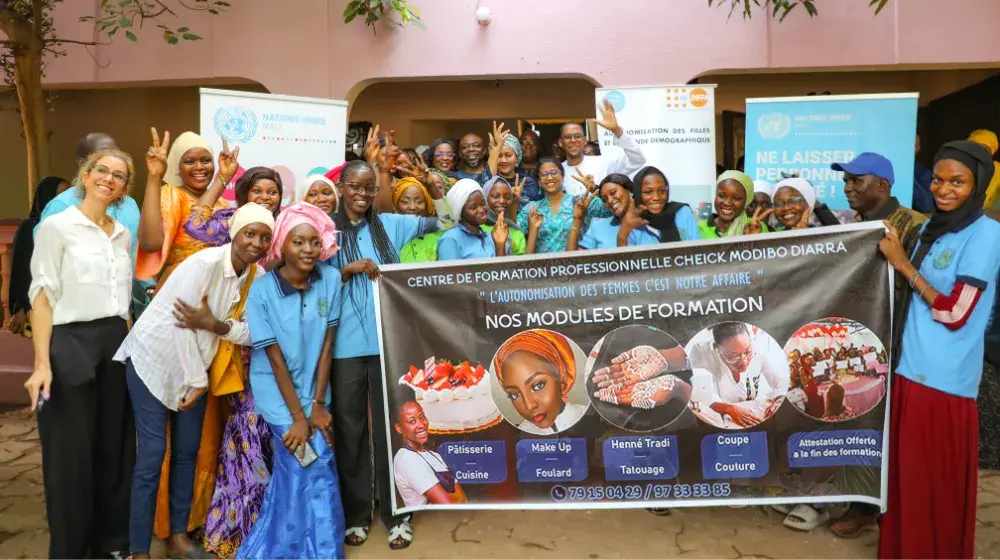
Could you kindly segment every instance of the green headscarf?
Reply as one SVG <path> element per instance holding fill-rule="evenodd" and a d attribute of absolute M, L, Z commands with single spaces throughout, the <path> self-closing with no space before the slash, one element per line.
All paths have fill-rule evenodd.
<path fill-rule="evenodd" d="M 748 204 L 753 200 L 754 194 L 754 187 L 752 178 L 743 172 L 735 170 L 727 170 L 718 176 L 716 183 L 716 188 L 722 182 L 730 179 L 734 180 L 742 185 L 746 194 L 746 204 Z M 737 217 L 729 226 L 727 230 L 721 237 L 739 236 L 744 234 L 744 229 L 749 221 L 745 209 L 739 213 Z"/>

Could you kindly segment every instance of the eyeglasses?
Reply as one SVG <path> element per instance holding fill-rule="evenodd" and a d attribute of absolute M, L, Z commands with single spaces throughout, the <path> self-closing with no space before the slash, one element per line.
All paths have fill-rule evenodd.
<path fill-rule="evenodd" d="M 743 352 L 731 352 L 724 349 L 720 346 L 718 348 L 719 353 L 724 360 L 730 363 L 749 359 L 754 355 L 754 349 L 751 343 Z"/>
<path fill-rule="evenodd" d="M 552 170 L 548 171 L 540 172 L 538 176 L 548 178 L 551 177 L 557 177 L 561 175 L 560 171 L 556 170 Z"/>
<path fill-rule="evenodd" d="M 797 205 L 805 202 L 805 199 L 802 197 L 794 197 L 784 201 L 774 201 L 772 206 L 776 209 L 780 209 L 786 206 L 793 205 Z"/>
<path fill-rule="evenodd" d="M 433 153 L 435 157 L 441 159 L 454 159 L 455 155 L 454 152 L 443 152 L 437 151 Z"/>
<path fill-rule="evenodd" d="M 377 184 L 375 185 L 362 185 L 358 183 L 354 182 L 349 182 L 344 185 L 352 191 L 358 193 L 373 195 L 377 193 L 379 189 Z"/>
<path fill-rule="evenodd" d="M 110 169 L 103 165 L 96 165 L 92 168 L 92 172 L 97 173 L 101 179 L 110 175 L 114 180 L 120 183 L 124 183 L 128 181 L 128 176 L 126 173 L 119 171 L 112 172 Z"/>
<path fill-rule="evenodd" d="M 567 141 L 574 140 L 579 141 L 585 139 L 584 135 L 580 134 L 575 134 L 571 135 L 565 135 L 561 136 L 562 139 Z"/>

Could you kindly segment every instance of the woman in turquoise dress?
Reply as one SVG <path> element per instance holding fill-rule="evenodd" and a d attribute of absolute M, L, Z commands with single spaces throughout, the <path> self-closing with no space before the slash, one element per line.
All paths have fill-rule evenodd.
<path fill-rule="evenodd" d="M 518 216 L 519 229 L 527 234 L 527 242 L 526 253 L 547 253 L 564 251 L 574 219 L 574 206 L 576 198 L 563 191 L 563 168 L 557 159 L 550 157 L 539 158 L 538 168 L 539 184 L 544 196 L 543 200 L 523 205 Z M 589 206 L 584 222 L 584 230 L 588 227 L 591 219 L 598 217 L 610 217 L 611 213 L 596 196 Z M 579 179 L 590 189 L 596 188 L 592 176 Z"/>

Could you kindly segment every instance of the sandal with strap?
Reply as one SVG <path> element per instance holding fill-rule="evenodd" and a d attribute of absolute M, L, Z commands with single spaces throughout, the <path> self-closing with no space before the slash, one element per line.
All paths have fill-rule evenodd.
<path fill-rule="evenodd" d="M 804 504 L 799 504 L 790 512 L 783 522 L 786 527 L 797 530 L 807 532 L 814 530 L 829 521 L 830 517 L 829 511 L 825 509 L 818 511 L 811 506 Z"/>
<path fill-rule="evenodd" d="M 659 516 L 670 516 L 672 511 L 668 508 L 646 508 L 646 511 L 654 515 Z"/>
<path fill-rule="evenodd" d="M 350 527 L 345 533 L 345 537 L 344 541 L 347 546 L 359 546 L 365 543 L 369 535 L 370 527 L 367 526 Z"/>
<path fill-rule="evenodd" d="M 412 544 L 413 536 L 413 532 L 411 524 L 411 517 L 407 516 L 397 524 L 390 529 L 388 535 L 388 542 L 391 550 L 401 550 L 407 548 Z"/>

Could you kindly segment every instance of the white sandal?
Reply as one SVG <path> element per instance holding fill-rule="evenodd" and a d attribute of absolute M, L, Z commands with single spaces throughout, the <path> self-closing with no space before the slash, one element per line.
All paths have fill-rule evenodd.
<path fill-rule="evenodd" d="M 349 528 L 345 533 L 345 544 L 349 546 L 359 546 L 365 543 L 369 535 L 368 536 L 369 527 L 358 526 Z"/>
<path fill-rule="evenodd" d="M 413 532 L 411 524 L 412 517 L 408 515 L 397 524 L 390 529 L 388 535 L 388 543 L 391 550 L 401 550 L 407 548 L 412 544 L 413 536 Z M 394 544 L 398 539 L 401 544 Z"/>
<path fill-rule="evenodd" d="M 825 509 L 822 511 L 818 511 L 814 508 L 805 504 L 799 504 L 787 515 L 783 522 L 786 527 L 800 531 L 809 532 L 827 523 L 830 519 L 829 511 Z"/>

